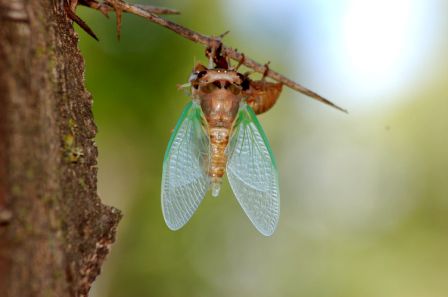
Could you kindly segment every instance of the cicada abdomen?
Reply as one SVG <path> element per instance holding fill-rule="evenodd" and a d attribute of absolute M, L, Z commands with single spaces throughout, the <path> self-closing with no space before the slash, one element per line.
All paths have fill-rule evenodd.
<path fill-rule="evenodd" d="M 216 197 L 219 195 L 220 187 L 224 175 L 227 162 L 227 157 L 226 150 L 229 140 L 230 129 L 223 127 L 212 127 L 209 129 L 210 145 L 210 162 L 208 170 L 208 173 L 210 177 L 211 185 L 211 190 L 212 196 Z"/>

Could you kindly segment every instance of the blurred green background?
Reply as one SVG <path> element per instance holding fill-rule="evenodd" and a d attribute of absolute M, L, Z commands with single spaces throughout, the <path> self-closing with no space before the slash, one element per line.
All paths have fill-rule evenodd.
<path fill-rule="evenodd" d="M 160 187 L 163 155 L 172 129 L 189 98 L 176 88 L 176 84 L 185 83 L 196 60 L 204 62 L 203 47 L 136 16 L 124 14 L 121 41 L 115 39 L 115 18 L 105 19 L 100 13 L 80 7 L 77 11 L 102 40 L 98 43 L 77 28 L 86 64 L 86 84 L 94 99 L 94 113 L 98 127 L 97 144 L 99 148 L 99 192 L 103 202 L 122 209 L 124 217 L 118 231 L 117 241 L 92 291 L 92 296 L 110 297 L 177 296 L 287 296 L 440 297 L 448 295 L 448 6 L 447 1 L 399 0 L 293 1 L 236 1 L 151 1 L 151 4 L 179 9 L 183 14 L 167 18 L 206 34 L 218 34 L 230 30 L 224 41 L 262 63 L 270 60 L 272 69 L 279 71 L 348 109 L 350 114 L 346 115 L 286 89 L 276 106 L 260 118 L 277 159 L 280 174 L 281 198 L 281 216 L 278 228 L 272 237 L 265 238 L 256 231 L 237 203 L 226 181 L 219 199 L 211 199 L 209 193 L 188 225 L 176 232 L 169 231 L 163 220 L 160 203 Z"/>

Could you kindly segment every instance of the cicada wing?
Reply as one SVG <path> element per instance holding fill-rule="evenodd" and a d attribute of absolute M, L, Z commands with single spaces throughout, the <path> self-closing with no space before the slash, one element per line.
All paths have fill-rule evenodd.
<path fill-rule="evenodd" d="M 229 157 L 227 165 L 227 175 L 232 189 L 237 199 L 245 212 L 258 231 L 267 236 L 273 235 L 278 222 L 280 209 L 278 175 L 275 160 L 267 139 L 261 126 L 258 121 L 254 112 L 250 107 L 245 104 L 240 107 L 240 109 L 234 125 L 228 151 Z"/>
<path fill-rule="evenodd" d="M 163 215 L 166 223 L 170 229 L 175 230 L 179 229 L 188 222 L 198 207 L 207 191 L 210 183 L 208 175 L 204 169 L 207 165 L 209 156 L 209 139 L 203 125 L 203 114 L 199 105 L 194 102 L 190 102 L 185 108 L 171 136 L 165 155 L 163 164 L 162 187 L 162 191 L 161 195 Z"/>

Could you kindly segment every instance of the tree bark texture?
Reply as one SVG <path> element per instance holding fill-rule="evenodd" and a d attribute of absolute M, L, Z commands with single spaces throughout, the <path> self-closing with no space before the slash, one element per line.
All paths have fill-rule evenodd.
<path fill-rule="evenodd" d="M 116 209 L 103 205 L 97 195 L 97 151 L 94 140 L 96 131 L 91 109 L 92 99 L 84 86 L 84 63 L 77 46 L 78 40 L 71 23 L 65 15 L 62 0 L 0 0 L 0 296 L 15 297 L 38 296 L 86 296 L 114 240 L 116 228 L 122 214 Z"/>

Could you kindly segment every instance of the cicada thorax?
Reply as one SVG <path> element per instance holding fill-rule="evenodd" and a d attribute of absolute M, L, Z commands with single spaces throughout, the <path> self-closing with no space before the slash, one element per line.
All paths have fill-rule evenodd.
<path fill-rule="evenodd" d="M 230 135 L 233 124 L 237 115 L 240 103 L 243 98 L 241 85 L 244 77 L 236 71 L 221 69 L 207 69 L 201 65 L 197 65 L 190 81 L 192 86 L 192 94 L 194 99 L 199 101 L 207 123 L 209 137 L 210 139 L 210 158 L 207 171 L 210 178 L 213 196 L 218 196 L 221 182 L 224 175 L 227 162 L 226 148 L 229 142 Z"/>

